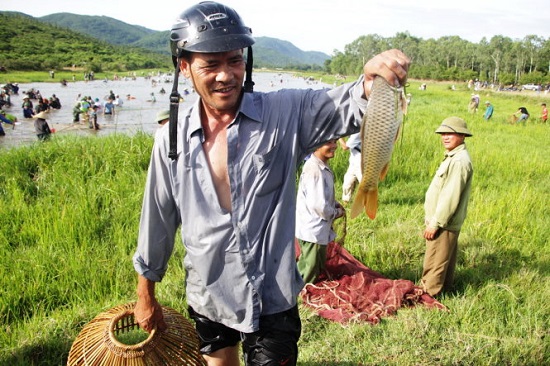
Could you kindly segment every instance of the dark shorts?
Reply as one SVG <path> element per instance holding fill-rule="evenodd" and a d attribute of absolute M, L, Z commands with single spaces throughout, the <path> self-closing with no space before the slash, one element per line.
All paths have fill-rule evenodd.
<path fill-rule="evenodd" d="M 243 333 L 230 328 L 222 324 L 214 322 L 199 314 L 189 307 L 189 315 L 195 322 L 196 329 L 200 340 L 200 351 L 204 354 L 210 354 L 222 348 L 236 346 L 241 340 L 246 365 L 261 365 L 265 366 L 278 365 L 284 365 L 289 366 L 296 365 L 298 353 L 297 345 L 301 332 L 301 324 L 297 305 L 289 310 L 279 313 L 260 317 L 260 330 L 253 333 Z"/>

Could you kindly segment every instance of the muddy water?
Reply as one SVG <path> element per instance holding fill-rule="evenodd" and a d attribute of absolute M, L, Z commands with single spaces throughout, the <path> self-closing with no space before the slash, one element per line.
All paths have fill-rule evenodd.
<path fill-rule="evenodd" d="M 32 119 L 24 119 L 21 106 L 24 92 L 33 88 L 40 91 L 43 98 L 48 98 L 55 94 L 60 100 L 62 108 L 58 110 L 51 110 L 47 119 L 50 126 L 56 129 L 54 137 L 64 134 L 72 134 L 102 136 L 113 133 L 133 134 L 139 131 L 153 133 L 159 127 L 154 119 L 158 111 L 169 109 L 169 96 L 172 86 L 172 82 L 163 82 L 162 79 L 154 85 L 150 79 L 139 77 L 134 80 L 130 79 L 113 81 L 96 80 L 91 82 L 69 82 L 66 87 L 58 83 L 38 83 L 20 84 L 19 94 L 11 96 L 12 106 L 5 109 L 7 113 L 17 116 L 19 122 L 14 126 L 3 124 L 6 136 L 0 137 L 0 150 L 33 143 L 37 141 Z M 101 128 L 99 131 L 90 130 L 87 124 L 73 123 L 72 109 L 79 95 L 98 98 L 103 102 L 111 90 L 120 96 L 123 101 L 123 107 L 117 107 L 114 116 L 104 116 L 98 112 L 98 122 Z M 270 91 L 285 88 L 310 88 L 317 89 L 330 86 L 325 84 L 307 81 L 289 74 L 267 73 L 254 73 L 255 91 Z M 197 97 L 188 81 L 180 77 L 179 91 L 185 100 L 180 104 L 180 110 L 194 103 Z M 155 97 L 157 102 L 151 102 L 151 92 Z M 188 95 L 183 94 L 185 89 L 189 91 Z M 166 90 L 165 94 L 161 94 L 161 89 Z M 128 94 L 132 95 L 132 99 L 127 99 Z"/>

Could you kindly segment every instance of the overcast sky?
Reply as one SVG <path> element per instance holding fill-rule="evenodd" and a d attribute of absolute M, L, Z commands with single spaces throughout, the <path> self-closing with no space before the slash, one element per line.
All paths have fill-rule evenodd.
<path fill-rule="evenodd" d="M 330 55 L 335 50 L 343 51 L 345 46 L 362 35 L 377 34 L 383 37 L 392 37 L 398 32 L 408 31 L 411 35 L 424 39 L 455 35 L 467 40 L 477 43 L 484 37 L 490 38 L 495 35 L 501 35 L 516 39 L 522 39 L 527 35 L 537 35 L 546 39 L 550 38 L 550 3 L 546 0 L 460 0 L 456 1 L 440 0 L 253 0 L 225 0 L 221 2 L 234 8 L 253 31 L 254 36 L 266 36 L 288 41 L 304 51 L 321 51 Z M 133 0 L 0 0 L 0 10 L 18 11 L 36 17 L 63 12 L 85 15 L 102 15 L 114 18 L 130 24 L 139 25 L 155 30 L 169 30 L 175 18 L 196 1 L 172 0 L 147 0 L 140 2 Z"/>

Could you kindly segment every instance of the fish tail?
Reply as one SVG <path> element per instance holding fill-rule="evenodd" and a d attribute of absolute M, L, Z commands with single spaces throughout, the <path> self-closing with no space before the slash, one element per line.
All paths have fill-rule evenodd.
<path fill-rule="evenodd" d="M 368 191 L 366 195 L 365 207 L 365 211 L 369 218 L 374 220 L 377 212 L 378 204 L 378 189 L 374 189 L 369 191 Z"/>
<path fill-rule="evenodd" d="M 374 219 L 376 215 L 378 206 L 378 189 L 372 189 L 365 192 L 364 190 L 358 189 L 354 200 L 351 209 L 350 215 L 352 219 L 356 217 L 364 210 L 370 219 Z"/>

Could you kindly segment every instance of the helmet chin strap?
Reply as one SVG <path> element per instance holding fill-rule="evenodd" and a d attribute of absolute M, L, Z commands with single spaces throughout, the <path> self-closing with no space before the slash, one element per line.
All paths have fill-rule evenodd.
<path fill-rule="evenodd" d="M 170 108 L 169 131 L 169 152 L 168 157 L 172 160 L 177 160 L 178 156 L 177 151 L 177 129 L 180 95 L 178 91 L 178 79 L 180 71 L 180 67 L 181 59 L 178 57 L 176 65 L 174 80 L 171 94 L 170 95 Z M 247 52 L 246 75 L 243 90 L 245 92 L 253 92 L 254 83 L 252 79 L 253 60 L 252 47 L 249 45 Z"/>
<path fill-rule="evenodd" d="M 178 57 L 176 64 L 176 66 L 172 91 L 170 95 L 170 104 L 169 135 L 169 153 L 168 155 L 171 160 L 177 160 L 178 156 L 177 151 L 177 133 L 178 113 L 179 107 L 180 95 L 178 91 L 178 80 L 180 71 L 180 67 L 181 59 Z"/>
<path fill-rule="evenodd" d="M 247 52 L 246 74 L 246 76 L 244 84 L 244 92 L 253 92 L 253 89 L 254 83 L 252 79 L 253 59 L 252 48 L 253 47 L 249 46 Z"/>

